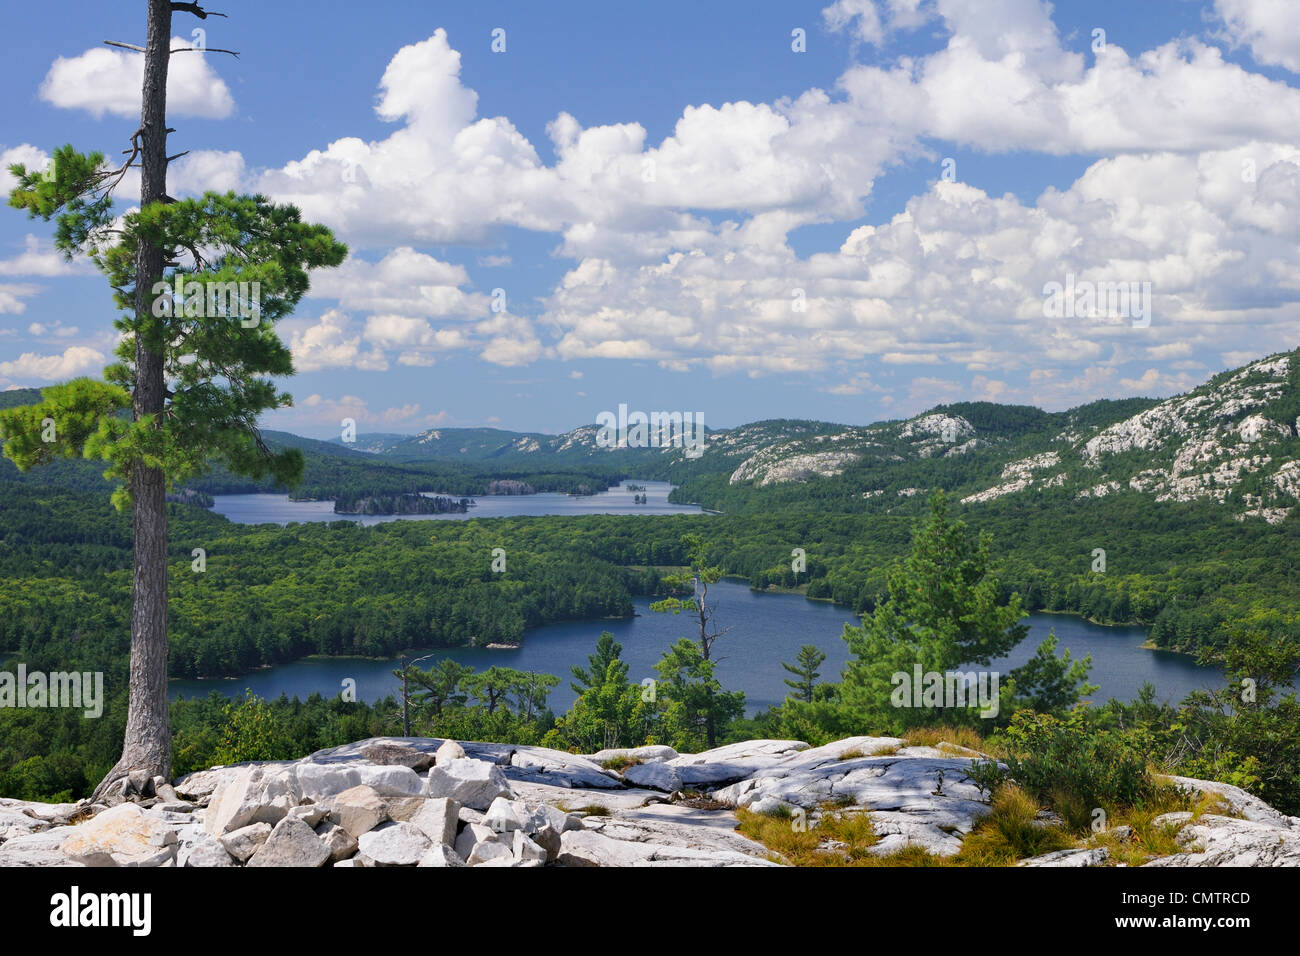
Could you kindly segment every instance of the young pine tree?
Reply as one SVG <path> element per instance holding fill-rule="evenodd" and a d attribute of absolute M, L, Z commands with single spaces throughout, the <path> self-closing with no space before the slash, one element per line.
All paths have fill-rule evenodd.
<path fill-rule="evenodd" d="M 910 554 L 887 572 L 888 597 L 863 617 L 863 627 L 846 626 L 844 636 L 852 655 L 840 687 L 841 717 L 859 733 L 886 733 L 928 723 L 965 723 L 975 720 L 979 712 L 971 708 L 895 707 L 891 699 L 896 675 L 912 677 L 918 664 L 922 672 L 943 674 L 964 665 L 986 666 L 1018 645 L 1029 634 L 1018 594 L 1003 602 L 992 564 L 990 534 L 973 535 L 963 522 L 950 519 L 945 495 L 939 491 L 931 498 L 929 518 L 915 529 Z M 1058 711 L 1093 689 L 1081 685 L 1091 661 L 1054 657 L 1055 636 L 1047 638 L 1029 664 L 1012 672 L 1000 691 L 998 714 L 1006 721 L 1014 707 L 1037 704 Z"/>
<path fill-rule="evenodd" d="M 813 702 L 817 680 L 820 676 L 819 667 L 826 659 L 826 654 L 813 644 L 801 646 L 794 664 L 782 663 L 782 668 L 796 676 L 798 680 L 785 679 L 784 683 L 796 692 L 798 700 L 808 703 Z"/>

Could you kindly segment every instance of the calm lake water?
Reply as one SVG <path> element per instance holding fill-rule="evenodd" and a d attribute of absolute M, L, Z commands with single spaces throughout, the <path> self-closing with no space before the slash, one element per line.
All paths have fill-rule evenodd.
<path fill-rule="evenodd" d="M 633 481 L 629 483 L 646 487 L 644 492 L 629 491 L 626 482 L 595 495 L 575 496 L 558 493 L 548 493 L 524 496 L 477 496 L 472 499 L 475 503 L 467 512 L 436 515 L 345 515 L 334 513 L 332 501 L 291 501 L 286 494 L 215 495 L 212 510 L 235 522 L 248 524 L 269 523 L 284 525 L 294 522 L 328 522 L 338 520 L 349 520 L 369 525 L 396 520 L 460 520 L 491 517 L 602 514 L 625 515 L 701 514 L 699 506 L 671 504 L 666 499 L 673 486 L 667 482 Z M 633 497 L 643 492 L 649 500 L 644 504 L 634 504 Z"/>
<path fill-rule="evenodd" d="M 792 662 L 801 644 L 814 643 L 827 653 L 821 679 L 836 680 L 849 655 L 841 635 L 845 623 L 858 623 L 849 610 L 789 594 L 754 594 L 745 583 L 727 580 L 710 590 L 718 599 L 717 623 L 734 628 L 714 645 L 722 686 L 746 692 L 749 713 L 779 703 L 787 694 L 781 662 Z M 555 624 L 529 631 L 518 650 L 426 649 L 412 655 L 435 654 L 420 666 L 428 668 L 442 658 L 451 658 L 480 670 L 495 665 L 562 676 L 562 681 L 548 701 L 557 714 L 567 710 L 575 696 L 569 686 L 570 666 L 585 663 L 602 629 L 611 631 L 620 642 L 634 682 L 656 675 L 652 667 L 675 639 L 691 635 L 689 618 L 649 612 L 649 599 L 634 600 L 638 616 L 627 620 Z M 989 669 L 1002 673 L 1025 662 L 1053 628 L 1059 640 L 1058 653 L 1067 646 L 1076 658 L 1092 654 L 1091 682 L 1101 686 L 1093 700 L 1133 699 L 1145 680 L 1154 683 L 1159 699 L 1176 701 L 1192 690 L 1216 687 L 1222 680 L 1217 670 L 1197 667 L 1188 656 L 1141 648 L 1147 634 L 1139 627 L 1101 627 L 1073 616 L 1036 614 L 1029 618 L 1030 635 L 1015 652 Z M 356 679 L 359 698 L 372 702 L 398 690 L 399 681 L 391 674 L 399 662 L 333 658 L 302 660 L 230 680 L 172 681 L 171 696 L 204 696 L 214 689 L 233 697 L 247 688 L 264 697 L 338 694 L 345 678 Z"/>

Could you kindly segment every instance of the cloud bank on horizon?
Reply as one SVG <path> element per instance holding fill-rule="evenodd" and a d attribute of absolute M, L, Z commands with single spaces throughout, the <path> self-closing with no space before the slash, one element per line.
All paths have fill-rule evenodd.
<path fill-rule="evenodd" d="M 378 139 L 325 130 L 326 145 L 257 169 L 237 149 L 196 151 L 172 167 L 172 193 L 232 188 L 263 192 L 334 228 L 355 253 L 342 268 L 315 276 L 309 306 L 282 327 L 300 373 L 328 373 L 345 389 L 350 375 L 461 363 L 521 371 L 558 362 L 557 381 L 594 361 L 647 363 L 665 375 L 703 373 L 715 381 L 778 376 L 829 396 L 862 395 L 895 412 L 958 397 L 1063 406 L 1119 394 L 1167 394 L 1195 384 L 1218 367 L 1296 345 L 1300 305 L 1300 57 L 1300 15 L 1283 0 L 1215 0 L 1204 7 L 1204 31 L 1133 51 L 1103 33 L 1065 39 L 1041 0 L 838 0 L 820 11 L 820 29 L 852 40 L 856 56 L 832 87 L 773 101 L 684 104 L 672 133 L 653 142 L 629 101 L 624 122 L 586 127 L 562 109 L 546 124 L 548 143 L 532 143 L 508 116 L 480 116 L 478 96 L 443 28 L 396 50 L 379 80 L 374 112 L 392 131 Z M 93 49 L 54 61 L 38 92 L 43 103 L 99 116 L 128 116 L 138 109 L 138 57 Z M 1084 173 L 1031 199 L 991 194 L 963 180 L 959 151 L 1018 157 L 1085 157 Z M 108 330 L 63 339 L 56 354 L 31 348 L 0 332 L 0 389 L 97 371 L 113 342 Z M 1067 280 L 1084 284 L 1150 284 L 1150 314 L 1145 325 L 1118 313 L 1049 315 L 1044 289 Z M 27 237 L 23 253 L 0 262 L 0 314 L 20 318 L 54 278 L 73 273 L 39 237 Z M 222 119 L 240 111 L 216 63 L 178 56 L 169 92 L 176 113 Z M 511 297 L 509 270 L 527 257 L 500 238 L 532 233 L 554 240 L 547 294 Z M 926 187 L 888 213 L 872 205 L 881 178 L 906 168 L 931 170 Z M 370 417 L 390 429 L 449 421 L 396 394 Z M 367 405 L 361 397 L 313 395 L 293 413 L 310 423 Z M 457 256 L 483 264 L 484 245 L 504 241 L 497 287 L 475 282 Z M 836 247 L 800 255 L 791 234 L 808 227 L 841 228 Z M 43 150 L 23 143 L 0 151 L 0 164 L 48 161 Z M 896 52 L 903 37 L 925 52 Z M 907 375 L 902 393 L 882 380 Z"/>

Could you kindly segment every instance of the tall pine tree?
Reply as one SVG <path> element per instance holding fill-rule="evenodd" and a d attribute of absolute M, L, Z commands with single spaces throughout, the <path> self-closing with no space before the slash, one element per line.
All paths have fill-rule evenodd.
<path fill-rule="evenodd" d="M 23 470 L 63 455 L 99 458 L 111 463 L 106 475 L 121 482 L 113 502 L 132 509 L 134 540 L 129 701 L 122 757 L 97 788 L 96 797 L 133 770 L 169 777 L 172 753 L 167 694 L 168 629 L 167 490 L 219 460 L 238 473 L 293 482 L 301 475 L 302 458 L 296 451 L 276 453 L 263 441 L 256 424 L 259 413 L 292 404 L 268 376 L 292 375 L 291 355 L 273 330 L 276 322 L 290 315 L 308 289 L 308 269 L 340 264 L 348 251 L 323 227 L 303 223 L 297 210 L 261 197 L 211 194 L 178 201 L 167 194 L 168 140 L 166 97 L 169 57 L 178 53 L 230 52 L 171 47 L 173 12 L 209 17 L 199 4 L 148 0 L 146 45 L 136 48 L 144 58 L 141 119 L 123 167 L 110 168 L 99 153 L 81 154 L 69 145 L 55 151 L 52 169 L 44 173 L 17 165 L 9 167 L 18 181 L 8 202 L 33 216 L 57 222 L 56 245 L 66 256 L 87 255 L 108 278 L 122 316 L 114 322 L 124 337 L 103 380 L 80 379 L 44 390 L 41 403 L 0 413 L 4 453 Z M 140 169 L 139 210 L 115 219 L 113 191 L 130 168 Z"/>

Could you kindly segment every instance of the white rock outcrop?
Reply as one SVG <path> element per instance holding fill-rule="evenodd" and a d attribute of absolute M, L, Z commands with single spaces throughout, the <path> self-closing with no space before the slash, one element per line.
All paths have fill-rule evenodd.
<path fill-rule="evenodd" d="M 859 736 L 815 748 L 796 740 L 753 740 L 686 755 L 662 746 L 575 756 L 544 748 L 426 739 L 383 738 L 329 749 L 292 764 L 274 763 L 218 768 L 153 787 L 158 796 L 112 806 L 47 805 L 10 801 L 0 802 L 0 866 L 43 866 L 319 867 L 610 866 L 779 866 L 773 852 L 738 832 L 737 809 L 792 815 L 814 828 L 827 814 L 866 814 L 878 839 L 868 852 L 881 855 L 916 846 L 938 856 L 953 856 L 990 806 L 967 776 L 973 759 L 983 756 L 946 745 L 907 747 L 899 738 Z M 1227 785 L 1173 776 L 1171 783 L 1218 798 L 1219 812 L 1165 814 L 1158 822 L 1178 827 L 1179 853 L 1152 861 L 1148 866 L 1300 866 L 1300 819 L 1283 814 L 1241 789 Z M 1021 861 L 1024 867 L 1088 867 L 1114 865 L 1108 850 L 1094 844 Z M 411 784 L 412 767 L 431 764 L 427 780 Z"/>

